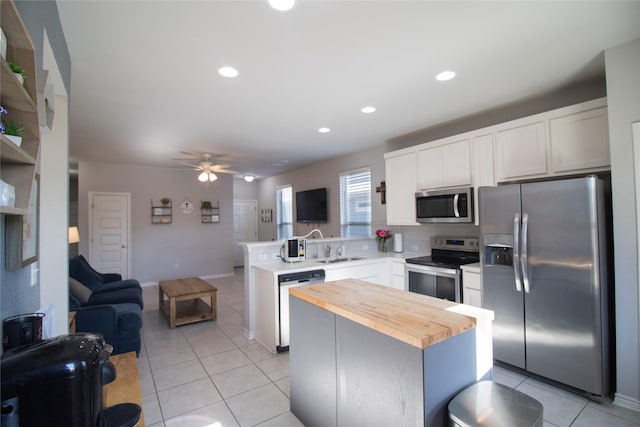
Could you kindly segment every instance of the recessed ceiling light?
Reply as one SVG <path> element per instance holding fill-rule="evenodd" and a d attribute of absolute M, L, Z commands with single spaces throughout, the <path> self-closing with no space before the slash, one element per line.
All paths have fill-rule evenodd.
<path fill-rule="evenodd" d="M 253 182 L 255 178 L 255 176 L 253 175 L 245 175 L 244 178 L 245 181 L 248 182 Z"/>
<path fill-rule="evenodd" d="M 453 79 L 456 75 L 456 73 L 452 71 L 443 71 L 436 76 L 436 79 L 439 81 L 447 81 Z"/>
<path fill-rule="evenodd" d="M 234 68 L 229 66 L 220 67 L 218 71 L 220 75 L 225 77 L 232 78 L 236 77 L 238 75 L 238 71 Z"/>
<path fill-rule="evenodd" d="M 295 0 L 268 0 L 268 4 L 274 9 L 280 11 L 287 11 L 291 9 L 292 9 L 295 4 Z"/>
<path fill-rule="evenodd" d="M 368 114 L 372 113 L 376 111 L 376 108 L 371 106 L 367 106 L 361 109 L 362 114 L 363 113 Z"/>
<path fill-rule="evenodd" d="M 323 127 L 318 129 L 318 132 L 322 133 L 326 133 L 330 132 L 330 129 L 326 127 Z"/>

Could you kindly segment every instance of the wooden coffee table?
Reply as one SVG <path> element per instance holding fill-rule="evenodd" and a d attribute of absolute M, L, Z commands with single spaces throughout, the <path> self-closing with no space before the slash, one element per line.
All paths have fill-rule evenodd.
<path fill-rule="evenodd" d="M 216 297 L 217 289 L 213 286 L 201 279 L 196 277 L 162 281 L 159 282 L 159 307 L 166 317 L 172 329 L 176 328 L 176 326 L 205 320 L 217 320 Z M 201 298 L 210 298 L 210 304 L 208 304 Z M 166 294 L 168 300 L 163 299 Z"/>

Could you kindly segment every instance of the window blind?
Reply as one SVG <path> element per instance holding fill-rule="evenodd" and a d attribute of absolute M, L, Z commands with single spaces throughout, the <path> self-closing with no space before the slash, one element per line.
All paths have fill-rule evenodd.
<path fill-rule="evenodd" d="M 292 189 L 291 185 L 286 187 L 277 188 L 276 194 L 277 198 L 276 205 L 277 229 L 277 236 L 278 240 L 285 239 L 293 236 L 292 206 Z"/>
<path fill-rule="evenodd" d="M 341 235 L 344 237 L 367 237 L 371 236 L 371 173 L 369 168 L 346 172 L 340 175 L 340 203 Z"/>

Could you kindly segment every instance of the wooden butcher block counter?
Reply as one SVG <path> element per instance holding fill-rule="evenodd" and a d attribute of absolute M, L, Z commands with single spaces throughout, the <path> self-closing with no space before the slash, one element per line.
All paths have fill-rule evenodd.
<path fill-rule="evenodd" d="M 491 379 L 492 371 L 491 311 L 352 279 L 290 288 L 290 384 L 291 410 L 305 426 L 393 425 L 434 427 L 447 425 L 447 404 L 458 392 L 479 380 Z"/>
<path fill-rule="evenodd" d="M 475 327 L 477 319 L 446 310 L 459 305 L 449 301 L 397 290 L 354 279 L 336 281 L 292 288 L 289 291 L 291 295 L 360 324 L 416 347 L 423 349 Z"/>

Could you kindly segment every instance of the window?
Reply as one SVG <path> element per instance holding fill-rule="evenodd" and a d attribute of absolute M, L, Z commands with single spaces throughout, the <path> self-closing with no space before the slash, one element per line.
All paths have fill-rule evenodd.
<path fill-rule="evenodd" d="M 365 168 L 347 172 L 340 175 L 340 203 L 341 237 L 371 237 L 371 173 L 369 168 Z"/>
<path fill-rule="evenodd" d="M 280 240 L 288 238 L 293 236 L 292 205 L 292 187 L 290 186 L 277 188 L 276 193 L 277 200 L 276 203 L 277 229 L 277 239 Z"/>

